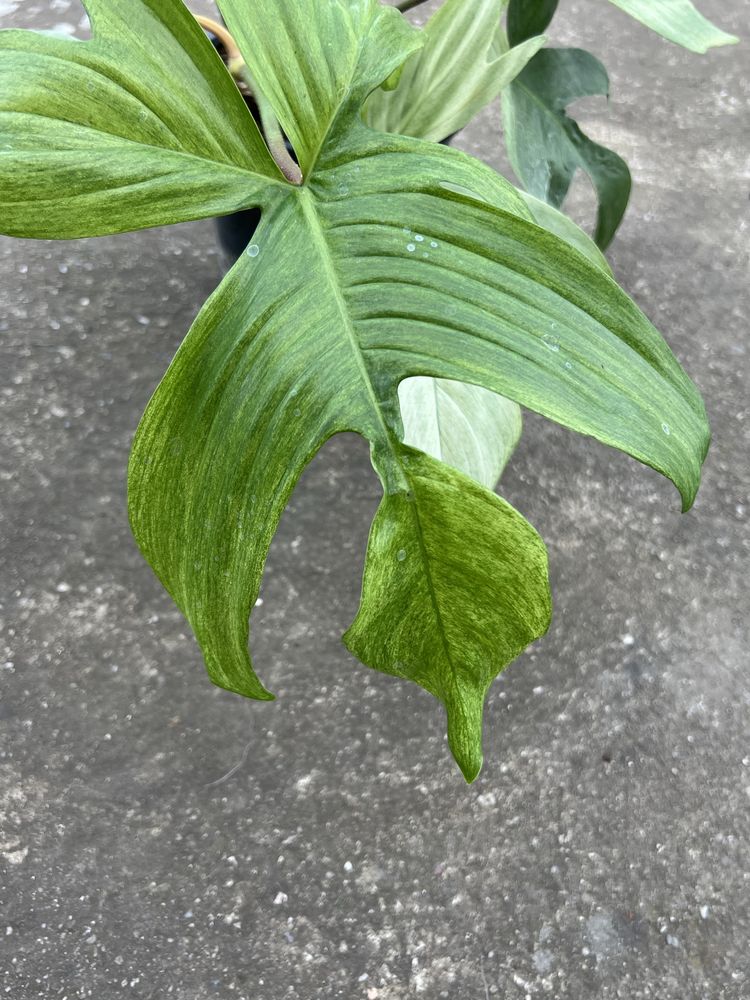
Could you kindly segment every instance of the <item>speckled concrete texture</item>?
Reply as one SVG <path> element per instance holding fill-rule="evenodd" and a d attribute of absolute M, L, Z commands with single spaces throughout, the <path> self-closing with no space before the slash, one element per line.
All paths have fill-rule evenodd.
<path fill-rule="evenodd" d="M 470 1000 L 542 998 L 573 1000 L 744 1000 L 750 996 L 749 458 L 748 344 L 749 43 L 700 58 L 659 40 L 603 0 L 562 3 L 552 40 L 591 48 L 611 68 L 613 101 L 581 105 L 583 127 L 628 158 L 636 178 L 632 206 L 610 256 L 619 279 L 656 322 L 706 396 L 715 436 L 695 510 L 682 517 L 674 489 L 635 462 L 532 416 L 504 483 L 505 494 L 540 529 L 550 548 L 556 612 L 553 630 L 499 679 L 488 698 L 484 773 L 467 788 L 446 749 L 442 711 L 425 692 L 357 666 L 338 641 L 355 612 L 367 529 L 379 495 L 364 444 L 355 438 L 336 439 L 312 464 L 294 497 L 270 556 L 255 636 L 256 665 L 278 702 L 255 704 L 211 687 L 184 622 L 137 552 L 126 522 L 125 473 L 129 445 L 143 407 L 221 269 L 210 223 L 75 244 L 0 240 L 0 991 L 14 1000 L 109 998 L 204 1000 Z M 0 26 L 79 26 L 81 7 L 67 0 L 0 2 Z M 463 136 L 465 147 L 499 165 L 496 109 Z M 701 8 L 731 31 L 748 36 L 745 5 L 702 0 Z M 591 200 L 581 183 L 574 194 L 575 212 L 590 216 Z"/>

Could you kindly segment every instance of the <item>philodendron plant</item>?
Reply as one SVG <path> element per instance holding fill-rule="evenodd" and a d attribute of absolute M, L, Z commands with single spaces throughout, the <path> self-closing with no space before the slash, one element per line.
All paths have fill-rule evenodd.
<path fill-rule="evenodd" d="M 674 481 L 686 510 L 696 494 L 710 435 L 702 401 L 661 336 L 616 283 L 595 244 L 555 209 L 579 165 L 590 173 L 601 197 L 596 239 L 606 245 L 625 207 L 627 170 L 622 161 L 586 140 L 563 109 L 577 95 L 606 90 L 606 74 L 586 53 L 541 48 L 556 1 L 513 2 L 503 23 L 504 0 L 448 0 L 423 31 L 377 0 L 218 0 L 220 12 L 241 56 L 228 70 L 182 0 L 85 0 L 94 37 L 84 42 L 27 31 L 0 31 L 0 229 L 10 236 L 65 239 L 102 235 L 226 214 L 257 205 L 263 216 L 251 244 L 206 303 L 156 391 L 136 432 L 129 469 L 129 515 L 138 545 L 192 626 L 214 683 L 252 698 L 271 699 L 248 658 L 249 616 L 258 596 L 264 562 L 282 511 L 304 467 L 332 434 L 352 430 L 367 439 L 384 494 L 370 531 L 360 608 L 343 641 L 365 665 L 418 683 L 444 703 L 450 748 L 468 781 L 480 770 L 482 702 L 495 675 L 548 627 L 551 610 L 545 545 L 535 531 L 493 488 L 520 432 L 520 404 L 631 455 Z M 505 89 L 506 136 L 525 195 L 483 163 L 439 142 Z M 612 0 L 668 37 L 698 49 L 730 40 L 705 22 L 687 0 Z M 254 118 L 244 97 L 251 91 L 259 112 Z"/>

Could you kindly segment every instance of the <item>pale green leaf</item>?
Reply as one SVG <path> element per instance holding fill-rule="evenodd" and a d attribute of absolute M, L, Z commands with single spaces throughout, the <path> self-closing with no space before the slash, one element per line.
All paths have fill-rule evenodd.
<path fill-rule="evenodd" d="M 262 192 L 281 177 L 237 89 L 209 41 L 180 0 L 129 0 L 128 4 L 86 0 L 96 37 L 84 42 L 20 30 L 0 31 L 0 230 L 6 234 L 50 238 L 64 238 L 99 235 L 226 213 L 258 202 Z"/>
<path fill-rule="evenodd" d="M 423 28 L 424 46 L 404 65 L 397 89 L 373 91 L 365 106 L 365 121 L 373 128 L 386 132 L 394 132 L 439 142 L 467 125 L 479 111 L 497 97 L 546 41 L 543 37 L 533 38 L 508 51 L 498 52 L 495 43 L 496 36 L 502 33 L 500 16 L 505 6 L 504 0 L 447 0 Z"/>
<path fill-rule="evenodd" d="M 522 428 L 522 417 L 518 404 L 481 387 L 451 380 L 417 377 L 404 380 L 399 387 L 399 401 L 404 430 L 404 442 L 466 474 L 490 490 L 494 489 L 519 440 Z"/>
<path fill-rule="evenodd" d="M 367 0 L 297 0 L 292 4 L 285 0 L 218 0 L 218 5 L 256 81 L 271 104 L 296 153 L 303 175 L 309 173 L 336 118 L 345 103 L 361 106 L 368 94 L 391 76 L 422 43 L 420 35 L 398 11 Z"/>
<path fill-rule="evenodd" d="M 570 103 L 583 96 L 608 95 L 608 77 L 602 64 L 589 53 L 579 49 L 545 49 L 538 52 L 503 95 L 503 117 L 508 152 L 514 170 L 528 192 L 558 208 L 562 205 L 576 171 L 581 168 L 589 177 L 597 193 L 598 207 L 595 240 L 602 249 L 610 243 L 627 207 L 631 186 L 630 172 L 622 157 L 589 139 L 565 110 Z"/>
<path fill-rule="evenodd" d="M 706 19 L 696 8 L 690 0 L 611 0 L 615 5 L 667 39 L 678 44 L 691 51 L 702 54 L 712 47 L 738 43 L 738 38 L 723 31 Z"/>

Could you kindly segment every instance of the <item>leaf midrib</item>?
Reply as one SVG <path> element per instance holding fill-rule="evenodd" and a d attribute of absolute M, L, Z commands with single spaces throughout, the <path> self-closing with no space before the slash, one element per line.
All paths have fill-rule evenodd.
<path fill-rule="evenodd" d="M 36 112 L 13 112 L 0 110 L 0 117 L 4 114 L 34 117 L 61 122 L 79 129 L 110 137 L 143 150 L 153 150 L 165 157 L 175 156 L 209 164 L 212 170 L 220 169 L 250 177 L 260 182 L 286 189 L 293 187 L 281 175 L 277 178 L 230 163 L 178 149 L 174 149 L 128 137 L 91 125 L 63 120 L 57 117 Z M 1 152 L 12 155 L 22 155 L 26 153 L 37 156 L 61 151 L 51 147 L 40 154 L 37 150 L 12 149 Z M 84 149 L 79 152 L 89 155 L 94 155 Z M 79 151 L 66 149 L 63 151 L 75 153 Z"/>
<path fill-rule="evenodd" d="M 369 371 L 343 292 L 342 286 L 323 226 L 317 212 L 316 199 L 309 189 L 301 188 L 297 194 L 315 246 L 318 250 L 348 340 L 374 413 L 382 431 L 382 438 L 378 443 L 386 447 L 402 478 L 397 490 L 411 497 L 416 536 L 419 544 L 428 590 L 445 656 L 457 689 L 460 687 L 457 669 L 452 657 L 430 565 L 430 561 L 419 511 L 418 492 L 394 441 L 393 433 L 384 417 L 381 406 L 372 384 Z M 390 470 L 384 469 L 386 490 L 395 485 L 386 481 Z"/>
<path fill-rule="evenodd" d="M 341 283 L 321 221 L 318 215 L 315 198 L 308 188 L 302 187 L 297 195 L 315 247 L 318 251 L 331 290 L 354 358 L 374 413 L 382 431 L 381 444 L 385 444 L 400 468 L 400 462 L 392 442 L 392 433 L 386 421 L 372 383 L 367 365 L 344 297 Z M 404 489 L 405 479 L 399 486 Z"/>
<path fill-rule="evenodd" d="M 412 488 L 414 519 L 417 537 L 419 543 L 430 600 L 435 614 L 437 629 L 443 649 L 445 658 L 453 678 L 456 691 L 460 691 L 458 671 L 454 662 L 450 646 L 443 622 L 443 614 L 441 610 L 434 582 L 430 561 L 419 511 L 418 491 L 413 488 L 413 481 L 407 473 L 408 482 Z"/>

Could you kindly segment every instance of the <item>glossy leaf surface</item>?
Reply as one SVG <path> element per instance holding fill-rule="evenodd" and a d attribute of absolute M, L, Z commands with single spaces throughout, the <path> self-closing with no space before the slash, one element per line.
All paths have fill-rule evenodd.
<path fill-rule="evenodd" d="M 135 437 L 128 476 L 132 528 L 144 553 L 186 616 L 201 645 L 211 678 L 219 685 L 261 700 L 270 696 L 253 669 L 248 651 L 248 617 L 257 597 L 267 551 L 288 497 L 303 469 L 325 440 L 339 431 L 355 431 L 367 439 L 384 494 L 370 537 L 360 611 L 346 638 L 349 648 L 374 668 L 414 680 L 437 697 L 446 708 L 450 747 L 469 781 L 481 766 L 481 708 L 489 683 L 507 662 L 547 628 L 550 610 L 545 549 L 533 529 L 507 503 L 457 471 L 405 444 L 398 385 L 412 377 L 440 378 L 481 386 L 629 453 L 673 479 L 688 507 L 697 489 L 709 434 L 700 397 L 655 329 L 598 264 L 539 226 L 514 188 L 490 169 L 451 148 L 371 131 L 360 120 L 363 101 L 414 52 L 414 34 L 400 15 L 372 0 L 323 4 L 309 2 L 316 42 L 282 76 L 274 54 L 258 55 L 255 70 L 306 165 L 302 188 L 269 177 L 262 188 L 248 165 L 242 199 L 261 202 L 262 220 L 253 243 L 205 305 L 150 403 Z M 66 232 L 118 231 L 128 203 L 107 222 L 112 191 L 92 188 L 91 179 L 118 169 L 120 149 L 94 131 L 84 153 L 55 142 L 61 122 L 51 119 L 45 168 L 65 183 Z M 223 4 L 245 28 L 244 45 L 267 29 L 265 47 L 292 54 L 300 37 L 283 0 Z M 142 38 L 123 20 L 118 36 L 123 92 L 132 84 L 142 49 Z M 149 208 L 152 224 L 182 220 L 188 203 L 176 195 Z M 49 38 L 21 36 L 34 92 L 37 60 L 45 67 Z M 12 231 L 37 234 L 39 213 L 28 201 L 13 210 Z M 235 172 L 215 170 L 214 198 L 237 198 Z M 78 88 L 79 71 L 67 52 L 56 86 Z M 175 31 L 183 24 L 180 4 L 163 0 L 158 8 Z M 304 96 L 324 87 L 319 113 L 306 107 Z M 198 113 L 181 128 L 208 134 Z M 96 0 L 90 10 L 119 9 L 119 5 Z M 206 49 L 185 29 L 201 60 Z M 139 224 L 145 218 L 136 194 L 134 213 Z"/>

